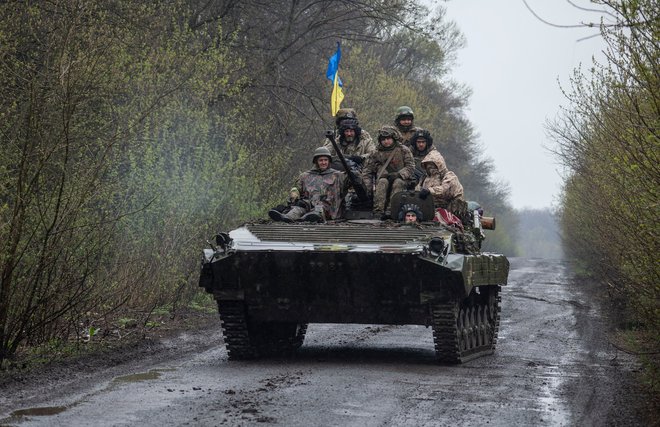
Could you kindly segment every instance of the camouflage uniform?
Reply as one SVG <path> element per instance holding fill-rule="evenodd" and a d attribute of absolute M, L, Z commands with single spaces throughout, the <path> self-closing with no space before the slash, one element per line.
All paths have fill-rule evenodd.
<path fill-rule="evenodd" d="M 327 219 L 335 219 L 340 218 L 343 213 L 343 207 L 342 202 L 347 190 L 349 184 L 346 174 L 331 168 L 321 171 L 317 167 L 301 174 L 296 185 L 300 192 L 301 198 L 307 204 L 306 208 L 300 207 L 300 203 L 292 208 L 288 215 L 294 220 L 300 218 L 307 211 L 312 210 L 320 214 Z"/>
<path fill-rule="evenodd" d="M 388 189 L 391 187 L 390 194 L 406 190 L 408 184 L 412 178 L 414 173 L 414 160 L 411 152 L 409 148 L 400 144 L 400 135 L 394 127 L 388 126 L 384 126 L 379 132 L 379 140 L 377 145 L 377 149 L 368 159 L 367 163 L 362 172 L 362 179 L 367 190 L 371 192 L 374 187 L 375 180 L 375 189 L 373 194 L 374 204 L 374 213 L 379 214 L 385 213 L 385 206 L 387 202 Z M 383 131 L 390 132 L 394 135 L 394 143 L 388 149 L 381 144 Z M 376 176 L 380 171 L 391 155 L 392 159 L 380 176 Z"/>
<path fill-rule="evenodd" d="M 401 144 L 406 146 L 410 148 L 412 136 L 417 132 L 423 129 L 415 127 L 413 123 L 409 126 L 402 126 L 400 123 L 400 119 L 407 117 L 414 121 L 414 114 L 411 108 L 406 106 L 402 106 L 397 109 L 397 111 L 394 123 L 395 126 L 401 135 Z"/>
<path fill-rule="evenodd" d="M 360 127 L 355 111 L 351 107 L 338 110 L 335 121 L 336 127 L 334 134 L 334 138 L 344 157 L 359 157 L 359 159 L 353 159 L 357 164 L 362 165 L 366 159 L 376 148 L 372 138 L 369 133 Z M 344 130 L 352 128 L 355 132 L 355 140 L 351 142 L 345 141 L 344 136 Z M 324 147 L 328 148 L 335 159 L 337 154 L 331 142 L 326 137 L 322 143 Z"/>
<path fill-rule="evenodd" d="M 335 132 L 335 140 L 342 153 L 345 157 L 357 156 L 361 157 L 363 161 L 367 159 L 372 152 L 376 151 L 376 146 L 372 138 L 368 132 L 362 129 L 360 136 L 356 139 L 358 140 L 351 143 L 344 142 L 337 129 Z M 336 151 L 327 137 L 322 145 L 329 149 L 334 158 L 337 156 Z"/>
<path fill-rule="evenodd" d="M 437 171 L 433 171 L 431 175 L 426 176 L 416 187 L 416 192 L 424 189 L 428 189 L 433 197 L 435 207 L 441 207 L 451 211 L 455 211 L 454 205 L 464 204 L 463 192 L 463 188 L 454 172 L 448 170 L 443 157 L 437 150 L 431 150 L 421 162 L 423 166 L 430 163 L 435 164 Z"/>
<path fill-rule="evenodd" d="M 406 127 L 399 126 L 397 120 L 396 125 L 397 129 L 401 133 L 402 137 L 402 145 L 404 145 L 410 148 L 411 146 L 411 140 L 413 135 L 417 132 L 421 130 L 422 129 L 414 126 Z"/>
<path fill-rule="evenodd" d="M 433 144 L 433 139 L 429 132 L 423 129 L 418 129 L 412 136 L 410 142 L 410 147 L 415 163 L 415 184 L 419 183 L 426 175 L 426 172 L 421 164 L 422 160 L 432 151 L 436 150 Z M 426 139 L 426 146 L 424 150 L 418 150 L 416 142 L 419 137 Z"/>

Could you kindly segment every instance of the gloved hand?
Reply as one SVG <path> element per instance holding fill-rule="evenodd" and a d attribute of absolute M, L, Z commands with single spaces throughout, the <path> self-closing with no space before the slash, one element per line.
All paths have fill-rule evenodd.
<path fill-rule="evenodd" d="M 331 162 L 330 167 L 333 169 L 341 171 L 344 171 L 344 169 L 343 165 L 340 160 L 333 160 L 335 161 Z"/>
<path fill-rule="evenodd" d="M 298 206 L 307 209 L 309 209 L 309 203 L 306 201 L 302 199 L 299 199 L 294 202 L 295 207 L 296 206 Z"/>
<path fill-rule="evenodd" d="M 349 170 L 347 173 L 348 176 L 351 181 L 355 183 L 360 183 L 362 182 L 361 177 L 352 171 Z"/>
<path fill-rule="evenodd" d="M 428 189 L 424 188 L 425 189 L 420 190 L 419 195 L 419 197 L 423 200 L 424 200 L 429 196 L 430 192 Z"/>
<path fill-rule="evenodd" d="M 361 156 L 354 155 L 356 156 L 348 156 L 347 159 L 350 160 L 358 165 L 362 165 L 363 161 L 363 160 Z"/>

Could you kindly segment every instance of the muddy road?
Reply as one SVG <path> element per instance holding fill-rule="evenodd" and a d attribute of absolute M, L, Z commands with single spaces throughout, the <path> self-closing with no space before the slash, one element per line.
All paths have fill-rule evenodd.
<path fill-rule="evenodd" d="M 293 359 L 230 363 L 221 342 L 218 320 L 209 331 L 196 331 L 153 344 L 153 351 L 104 367 L 97 364 L 80 365 L 56 375 L 9 385 L 0 390 L 0 425 L 124 426 L 201 425 L 369 426 L 522 425 L 549 426 L 574 425 L 639 425 L 630 377 L 637 367 L 630 357 L 608 344 L 601 308 L 588 289 L 577 287 L 564 265 L 556 261 L 513 259 L 508 286 L 503 288 L 500 335 L 496 354 L 458 366 L 442 366 L 435 364 L 431 328 L 413 326 L 343 325 L 310 325 L 304 345 Z"/>

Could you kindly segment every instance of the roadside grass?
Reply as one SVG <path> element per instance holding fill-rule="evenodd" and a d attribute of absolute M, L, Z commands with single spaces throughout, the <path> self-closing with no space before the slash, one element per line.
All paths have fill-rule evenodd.
<path fill-rule="evenodd" d="M 95 321 L 88 325 L 80 326 L 79 330 L 65 337 L 52 339 L 40 345 L 25 345 L 18 349 L 11 359 L 6 359 L 0 368 L 0 376 L 4 373 L 10 374 L 19 371 L 29 371 L 54 363 L 68 361 L 104 352 L 109 352 L 123 347 L 132 345 L 141 340 L 159 337 L 187 330 L 197 330 L 218 317 L 215 301 L 207 295 L 200 293 L 196 295 L 184 306 L 180 306 L 174 311 L 171 306 L 157 307 L 149 312 L 127 311 L 117 312 L 114 317 Z"/>
<path fill-rule="evenodd" d="M 633 355 L 640 361 L 641 368 L 637 376 L 644 392 L 648 397 L 646 404 L 647 412 L 646 417 L 650 420 L 655 419 L 660 410 L 660 348 L 658 347 L 660 342 L 660 332 L 656 329 L 651 330 L 638 324 L 633 325 L 629 324 L 629 328 L 621 330 L 614 331 L 610 338 L 610 343 L 620 350 Z"/>
<path fill-rule="evenodd" d="M 645 418 L 651 421 L 650 425 L 658 425 L 657 416 L 660 411 L 660 327 L 660 311 L 647 309 L 651 304 L 641 296 L 626 288 L 627 292 L 622 292 L 623 287 L 614 285 L 595 274 L 583 268 L 580 262 L 573 261 L 571 265 L 578 283 L 582 284 L 586 290 L 590 290 L 591 297 L 598 301 L 609 324 L 608 340 L 611 345 L 623 352 L 630 354 L 636 358 L 640 365 L 640 369 L 635 374 L 635 379 L 641 392 L 644 396 Z"/>
<path fill-rule="evenodd" d="M 188 306 L 190 309 L 209 314 L 213 313 L 217 313 L 217 304 L 213 298 L 208 294 L 204 292 L 197 292 L 192 298 Z"/>

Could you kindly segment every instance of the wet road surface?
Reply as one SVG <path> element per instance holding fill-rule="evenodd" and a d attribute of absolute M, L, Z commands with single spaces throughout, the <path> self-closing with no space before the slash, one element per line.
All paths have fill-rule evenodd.
<path fill-rule="evenodd" d="M 106 381 L 101 373 L 89 372 L 100 379 L 94 386 L 81 389 L 63 387 L 55 397 L 50 393 L 40 402 L 38 393 L 29 395 L 30 407 L 9 398 L 0 401 L 0 425 L 120 426 L 205 425 L 367 426 L 524 425 L 547 426 L 609 424 L 618 394 L 618 379 L 637 368 L 631 359 L 607 344 L 599 306 L 587 296 L 573 280 L 564 265 L 558 261 L 513 259 L 509 283 L 502 291 L 502 320 L 496 354 L 456 366 L 443 366 L 435 364 L 431 329 L 419 326 L 341 325 L 310 325 L 305 342 L 294 359 L 245 362 L 229 362 L 218 330 L 209 331 L 208 339 L 218 343 L 195 354 L 160 362 L 138 361 L 127 372 Z"/>

